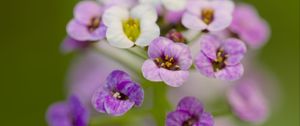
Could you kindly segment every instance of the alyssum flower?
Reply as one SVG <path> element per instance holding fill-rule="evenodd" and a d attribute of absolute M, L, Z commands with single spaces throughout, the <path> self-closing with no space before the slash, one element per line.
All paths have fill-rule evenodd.
<path fill-rule="evenodd" d="M 67 26 L 67 32 L 69 36 L 76 40 L 81 41 L 97 41 L 103 39 L 105 36 L 106 28 L 101 22 L 101 17 L 103 10 L 101 6 L 96 2 L 92 1 L 80 1 L 76 6 L 74 10 L 74 19 L 71 20 Z"/>
<path fill-rule="evenodd" d="M 182 20 L 182 24 L 189 29 L 200 31 L 206 30 L 211 31 L 219 31 L 224 29 L 229 26 L 232 20 L 232 14 L 234 7 L 234 3 L 230 0 L 190 0 L 187 5 L 187 7 L 186 11 L 183 15 Z"/>
<path fill-rule="evenodd" d="M 107 27 L 107 31 L 106 36 L 109 43 L 113 46 L 120 48 L 129 48 L 136 45 L 143 47 L 148 46 L 151 41 L 159 36 L 160 32 L 160 30 L 157 24 L 156 23 L 157 17 L 158 19 L 157 14 L 155 9 L 149 5 L 139 5 L 135 7 L 130 11 L 124 7 L 118 6 L 113 6 L 106 10 L 103 16 L 103 21 L 104 23 Z"/>
<path fill-rule="evenodd" d="M 145 61 L 142 67 L 142 72 L 144 77 L 149 80 L 154 81 L 163 81 L 167 84 L 171 86 L 176 87 L 180 86 L 188 79 L 189 73 L 188 69 L 189 69 L 192 64 L 192 60 L 191 53 L 188 46 L 184 44 L 180 43 L 175 43 L 172 41 L 168 39 L 163 37 L 160 37 L 156 39 L 149 45 L 148 52 L 149 59 Z"/>
<path fill-rule="evenodd" d="M 89 117 L 89 113 L 84 106 L 83 107 L 81 103 L 79 100 L 76 96 L 70 96 L 69 100 L 66 102 L 62 102 L 56 103 L 50 106 L 47 112 L 47 117 L 48 125 L 51 126 L 86 126 L 88 125 Z"/>
<path fill-rule="evenodd" d="M 123 71 L 115 70 L 107 77 L 106 81 L 107 81 L 105 86 L 98 89 L 94 94 L 92 99 L 92 103 L 94 107 L 98 112 L 105 113 L 115 116 L 119 116 L 124 114 L 128 111 L 134 106 L 141 106 L 142 103 L 144 98 L 144 92 L 140 85 L 132 81 L 129 75 Z"/>
<path fill-rule="evenodd" d="M 217 78 L 223 80 L 235 80 L 239 79 L 242 75 L 244 71 L 243 65 L 240 62 L 244 56 L 246 52 L 246 48 L 245 44 L 241 41 L 237 39 L 230 38 L 230 39 L 221 40 L 217 37 L 213 35 L 206 35 L 201 38 L 201 50 L 199 54 L 197 56 L 195 60 L 195 64 L 198 71 L 204 75 L 208 77 L 212 77 Z"/>
<path fill-rule="evenodd" d="M 164 125 L 169 126 L 213 126 L 214 124 L 213 116 L 209 113 L 204 111 L 203 105 L 200 102 L 200 101 L 193 97 L 185 97 L 178 103 L 177 108 L 175 111 L 171 112 L 167 115 L 166 124 Z"/>
<path fill-rule="evenodd" d="M 150 4 L 157 7 L 163 5 L 165 8 L 166 6 L 166 9 L 173 11 L 179 11 L 185 9 L 187 0 L 138 0 L 142 3 Z"/>

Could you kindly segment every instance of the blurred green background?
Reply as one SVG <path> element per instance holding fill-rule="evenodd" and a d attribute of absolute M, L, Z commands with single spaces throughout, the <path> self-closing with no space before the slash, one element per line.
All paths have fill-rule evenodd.
<path fill-rule="evenodd" d="M 1 21 L 0 64 L 0 82 L 1 86 L 0 91 L 0 119 L 1 117 L 0 126 L 18 126 L 22 125 L 35 126 L 42 126 L 46 125 L 44 115 L 48 105 L 58 100 L 64 99 L 63 85 L 65 76 L 71 57 L 60 54 L 59 47 L 61 42 L 65 36 L 65 25 L 72 16 L 72 9 L 78 0 L 7 0 L 1 2 Z M 272 116 L 265 126 L 299 126 L 299 0 L 271 0 L 244 0 L 247 2 L 254 4 L 258 9 L 260 13 L 270 24 L 272 28 L 272 36 L 270 41 L 260 53 L 259 58 L 267 67 L 278 76 L 283 97 L 282 96 L 281 107 L 272 114 Z"/>

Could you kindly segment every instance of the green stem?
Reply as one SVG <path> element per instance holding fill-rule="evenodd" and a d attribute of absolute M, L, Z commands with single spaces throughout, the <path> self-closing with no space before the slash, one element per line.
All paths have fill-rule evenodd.
<path fill-rule="evenodd" d="M 146 52 L 137 47 L 134 48 L 125 50 L 131 54 L 136 56 L 144 60 L 148 59 L 147 54 L 145 53 Z"/>

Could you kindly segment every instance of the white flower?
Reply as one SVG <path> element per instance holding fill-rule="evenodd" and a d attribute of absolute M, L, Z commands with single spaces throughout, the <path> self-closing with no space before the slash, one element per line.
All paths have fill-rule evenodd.
<path fill-rule="evenodd" d="M 156 11 L 153 7 L 146 5 L 139 5 L 130 10 L 130 11 L 124 7 L 118 6 L 114 6 L 106 10 L 103 15 L 103 22 L 107 27 L 107 31 L 106 35 L 107 39 L 110 44 L 111 45 L 120 48 L 129 48 L 135 45 L 137 45 L 143 47 L 148 46 L 152 40 L 160 36 L 160 31 L 159 27 L 156 23 L 158 17 Z"/>
<path fill-rule="evenodd" d="M 145 3 L 150 4 L 156 6 L 158 6 L 162 4 L 165 8 L 166 6 L 166 9 L 173 11 L 179 11 L 185 9 L 187 1 L 188 0 L 138 0 L 142 3 Z"/>
<path fill-rule="evenodd" d="M 132 7 L 136 4 L 136 0 L 96 0 L 98 1 L 102 4 L 107 7 L 116 6 L 114 5 L 122 6 L 127 8 L 131 8 Z"/>

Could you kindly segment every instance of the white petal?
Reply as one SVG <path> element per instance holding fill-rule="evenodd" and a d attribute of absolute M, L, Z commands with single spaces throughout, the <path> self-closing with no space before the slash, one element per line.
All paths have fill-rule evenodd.
<path fill-rule="evenodd" d="M 162 2 L 164 5 L 168 10 L 177 11 L 183 10 L 186 6 L 187 1 L 185 0 L 162 0 Z"/>
<path fill-rule="evenodd" d="M 142 4 L 140 5 L 139 5 L 133 8 L 130 13 L 132 15 L 129 15 L 133 18 L 136 18 L 141 20 L 145 20 L 144 19 L 149 21 L 156 22 L 156 21 L 158 18 L 157 13 L 154 7 L 150 6 L 151 5 Z"/>
<path fill-rule="evenodd" d="M 215 11 L 214 19 L 212 23 L 208 26 L 208 30 L 211 31 L 219 31 L 223 30 L 228 27 L 231 23 L 232 21 L 232 17 L 231 13 L 218 11 L 216 13 Z"/>
<path fill-rule="evenodd" d="M 122 22 L 115 22 L 110 24 L 112 25 L 108 27 L 106 35 L 108 41 L 110 45 L 120 48 L 129 48 L 133 46 L 134 44 L 133 42 L 129 40 L 125 34 L 124 34 L 122 26 Z"/>
<path fill-rule="evenodd" d="M 200 31 L 206 29 L 207 27 L 207 26 L 201 19 L 196 16 L 188 12 L 187 12 L 185 13 L 184 14 L 182 20 L 182 24 L 189 29 L 194 30 Z"/>
<path fill-rule="evenodd" d="M 158 25 L 150 21 L 146 20 L 141 20 L 141 24 L 140 24 L 141 29 L 141 33 L 137 40 L 136 40 L 135 44 L 143 47 L 146 46 L 148 46 L 155 38 L 159 37 L 160 33 L 160 29 Z"/>
<path fill-rule="evenodd" d="M 113 22 L 121 22 L 123 20 L 128 19 L 129 15 L 129 11 L 126 8 L 122 7 L 121 7 L 116 6 L 112 7 L 106 10 L 103 15 L 103 23 L 107 26 L 109 27 L 110 26 L 113 24 L 115 23 Z"/>
<path fill-rule="evenodd" d="M 233 1 L 231 0 L 214 0 L 216 1 L 212 1 L 214 2 L 212 3 L 215 9 L 220 9 L 228 11 L 232 13 L 234 9 L 235 6 Z"/>

